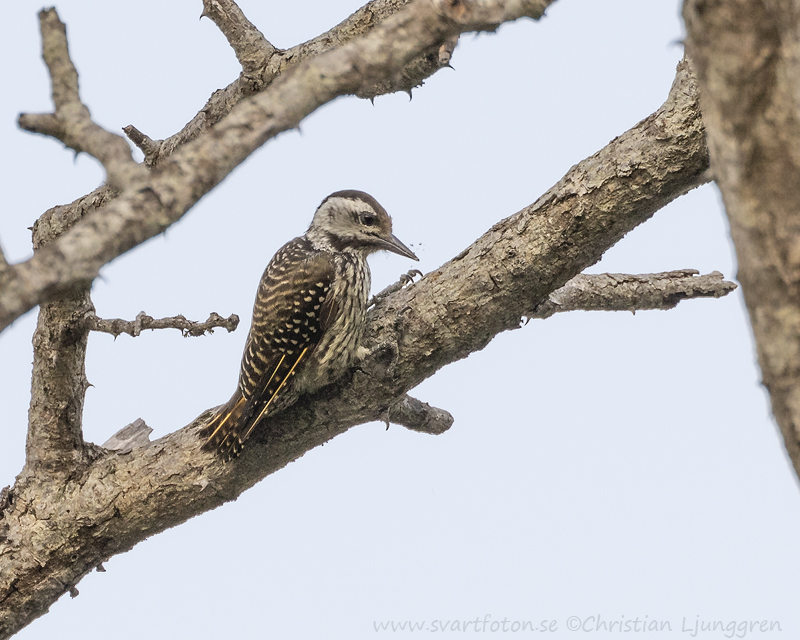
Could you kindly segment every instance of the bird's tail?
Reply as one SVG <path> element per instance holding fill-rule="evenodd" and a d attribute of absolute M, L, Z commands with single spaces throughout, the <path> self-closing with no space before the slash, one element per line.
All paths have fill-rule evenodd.
<path fill-rule="evenodd" d="M 242 450 L 247 433 L 242 416 L 246 401 L 238 389 L 228 402 L 220 407 L 208 425 L 198 432 L 200 437 L 205 441 L 201 448 L 206 451 L 217 451 L 226 460 L 237 457 Z"/>

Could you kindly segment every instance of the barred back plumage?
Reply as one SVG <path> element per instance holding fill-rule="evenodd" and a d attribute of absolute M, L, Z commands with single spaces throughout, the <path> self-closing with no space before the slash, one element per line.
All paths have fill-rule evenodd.
<path fill-rule="evenodd" d="M 336 380 L 356 362 L 363 333 L 370 285 L 370 273 L 366 257 L 377 250 L 388 250 L 416 260 L 416 256 L 392 234 L 391 218 L 376 200 L 364 192 L 350 190 L 333 193 L 321 203 L 306 234 L 287 243 L 275 254 L 262 275 L 254 306 L 252 324 L 243 355 L 237 390 L 200 433 L 206 450 L 217 450 L 225 459 L 238 456 L 246 440 L 265 418 L 294 404 L 301 395 L 310 393 Z"/>

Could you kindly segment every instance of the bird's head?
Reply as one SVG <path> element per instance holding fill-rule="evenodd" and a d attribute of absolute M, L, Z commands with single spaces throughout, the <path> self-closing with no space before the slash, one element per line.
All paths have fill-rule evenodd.
<path fill-rule="evenodd" d="M 368 254 L 381 250 L 387 250 L 418 261 L 417 256 L 396 237 L 392 234 L 392 220 L 384 208 L 369 194 L 356 190 L 345 190 L 333 193 L 323 200 L 315 214 L 306 236 L 320 246 L 328 246 L 337 251 L 353 250 Z"/>

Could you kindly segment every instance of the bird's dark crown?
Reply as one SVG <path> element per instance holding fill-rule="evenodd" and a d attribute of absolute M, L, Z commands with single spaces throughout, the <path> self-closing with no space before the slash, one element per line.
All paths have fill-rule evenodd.
<path fill-rule="evenodd" d="M 369 194 L 356 190 L 343 190 L 331 194 L 322 201 L 305 236 L 320 250 L 346 251 L 355 252 L 365 255 L 381 250 L 388 250 L 416 260 L 416 256 L 392 234 L 392 220 L 384 208 Z"/>

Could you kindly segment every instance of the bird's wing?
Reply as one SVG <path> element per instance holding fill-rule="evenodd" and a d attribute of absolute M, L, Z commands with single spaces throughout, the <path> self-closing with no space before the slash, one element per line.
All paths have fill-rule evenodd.
<path fill-rule="evenodd" d="M 253 322 L 243 356 L 238 391 L 206 430 L 208 437 L 205 448 L 218 449 L 229 457 L 238 453 L 253 430 L 268 413 L 285 408 L 296 400 L 292 391 L 292 378 L 303 368 L 337 310 L 331 292 L 335 272 L 329 254 L 316 252 L 309 254 L 297 239 L 282 248 L 269 264 L 262 277 L 254 305 Z"/>

